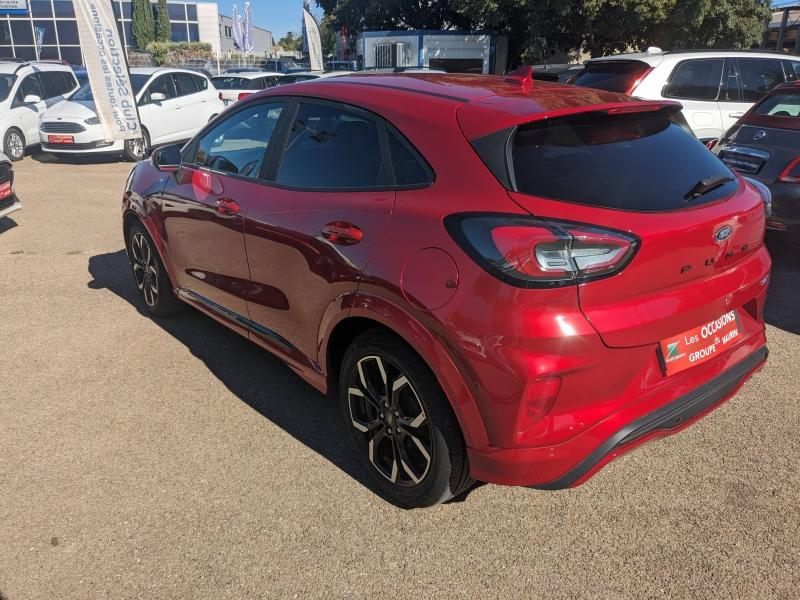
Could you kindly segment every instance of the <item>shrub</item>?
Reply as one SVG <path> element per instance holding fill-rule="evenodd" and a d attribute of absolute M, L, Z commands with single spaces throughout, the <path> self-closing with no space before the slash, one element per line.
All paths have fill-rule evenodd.
<path fill-rule="evenodd" d="M 152 42 L 146 46 L 147 51 L 151 53 L 154 63 L 159 66 L 168 65 L 181 64 L 189 60 L 207 60 L 213 58 L 211 46 L 209 43 L 201 42 Z"/>

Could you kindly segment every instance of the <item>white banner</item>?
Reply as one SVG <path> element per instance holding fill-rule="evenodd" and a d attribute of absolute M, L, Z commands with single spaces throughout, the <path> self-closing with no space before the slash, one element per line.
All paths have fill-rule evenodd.
<path fill-rule="evenodd" d="M 322 71 L 324 68 L 322 56 L 321 42 L 319 29 L 316 21 L 312 14 L 307 9 L 303 9 L 306 39 L 306 43 L 308 48 L 310 66 L 310 70 L 315 71 Z"/>
<path fill-rule="evenodd" d="M 105 141 L 134 139 L 142 136 L 138 115 L 135 96 L 130 82 L 124 49 L 120 41 L 111 5 L 108 0 L 73 0 L 81 46 L 97 115 L 104 132 Z"/>
<path fill-rule="evenodd" d="M 254 50 L 254 45 L 252 33 L 252 12 L 250 0 L 245 0 L 244 5 L 243 34 L 243 42 L 242 46 L 244 55 L 247 56 L 252 55 Z"/>
<path fill-rule="evenodd" d="M 243 38 L 242 19 L 238 12 L 238 6 L 234 2 L 232 10 L 232 36 L 235 48 L 241 52 L 243 49 Z"/>

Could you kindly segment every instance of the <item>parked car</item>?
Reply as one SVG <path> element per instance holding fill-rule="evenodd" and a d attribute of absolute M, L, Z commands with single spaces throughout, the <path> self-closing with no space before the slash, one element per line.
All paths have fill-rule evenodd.
<path fill-rule="evenodd" d="M 0 154 L 0 219 L 1 219 L 22 208 L 22 207 L 15 194 L 14 189 L 14 175 L 12 163 L 9 157 L 5 156 L 4 154 Z"/>
<path fill-rule="evenodd" d="M 121 154 L 128 160 L 139 160 L 147 156 L 152 147 L 188 139 L 224 109 L 224 105 L 208 78 L 198 73 L 183 69 L 157 68 L 131 68 L 131 84 L 136 97 L 144 138 L 124 141 L 106 141 L 96 112 L 91 88 L 87 83 L 67 100 L 55 105 L 45 112 L 39 125 L 39 135 L 43 150 L 55 155 L 112 153 Z"/>
<path fill-rule="evenodd" d="M 2 139 L 2 150 L 10 160 L 17 161 L 23 159 L 26 148 L 39 144 L 38 127 L 40 117 L 48 108 L 61 101 L 79 87 L 71 67 L 65 65 L 43 62 L 8 62 L 3 59 L 0 63 L 0 139 Z"/>
<path fill-rule="evenodd" d="M 281 59 L 268 59 L 261 62 L 260 66 L 262 70 L 274 72 L 285 73 L 291 69 L 297 69 L 298 65 L 293 60 Z"/>
<path fill-rule="evenodd" d="M 210 80 L 214 86 L 219 92 L 219 98 L 226 106 L 257 91 L 278 85 L 282 74 L 274 72 L 255 71 L 253 72 L 242 72 L 228 75 L 226 74 L 214 77 Z"/>
<path fill-rule="evenodd" d="M 533 78 L 538 80 L 549 81 L 559 83 L 571 83 L 584 69 L 584 65 L 566 64 L 543 64 L 539 65 L 533 65 Z"/>
<path fill-rule="evenodd" d="M 800 241 L 800 81 L 778 86 L 764 96 L 731 128 L 712 147 L 712 151 L 722 159 L 728 166 L 746 176 L 761 182 L 771 191 L 772 212 L 766 223 L 768 229 L 781 236 Z"/>
<path fill-rule="evenodd" d="M 764 245 L 765 203 L 758 191 L 731 171 L 674 120 L 679 104 L 533 81 L 524 76 L 405 75 L 341 76 L 333 82 L 310 81 L 294 88 L 274 87 L 240 101 L 183 147 L 166 146 L 135 167 L 122 194 L 124 236 L 135 282 L 147 312 L 164 318 L 187 302 L 279 356 L 316 388 L 336 395 L 358 456 L 383 495 L 402 506 L 428 506 L 460 494 L 475 480 L 550 489 L 579 485 L 615 456 L 649 439 L 682 429 L 732 396 L 767 358 L 763 313 L 771 262 Z"/>
<path fill-rule="evenodd" d="M 279 85 L 285 85 L 318 79 L 322 78 L 322 79 L 350 74 L 351 73 L 340 71 L 301 71 L 297 72 L 293 72 L 285 75 L 279 80 Z"/>
<path fill-rule="evenodd" d="M 619 92 L 642 98 L 678 100 L 682 105 L 685 116 L 698 138 L 704 141 L 717 138 L 730 127 L 765 93 L 780 83 L 797 80 L 800 69 L 800 57 L 779 53 L 750 50 L 722 51 L 713 50 L 664 52 L 657 48 L 650 48 L 647 52 L 590 59 L 585 66 L 585 70 L 573 80 L 575 85 Z"/>
<path fill-rule="evenodd" d="M 235 74 L 247 73 L 254 72 L 259 72 L 263 70 L 258 67 L 232 67 L 224 70 L 222 74 L 224 75 Z"/>
<path fill-rule="evenodd" d="M 335 60 L 331 61 L 327 61 L 325 64 L 325 71 L 342 71 L 353 72 L 359 70 L 358 67 L 357 61 L 353 60 Z"/>

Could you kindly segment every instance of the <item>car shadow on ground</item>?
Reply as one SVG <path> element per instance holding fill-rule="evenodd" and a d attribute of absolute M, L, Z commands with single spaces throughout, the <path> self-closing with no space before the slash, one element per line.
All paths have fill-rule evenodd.
<path fill-rule="evenodd" d="M 800 334 L 800 307 L 798 307 L 798 298 L 800 294 L 800 248 L 795 244 L 781 240 L 768 239 L 768 247 L 773 260 L 771 279 L 764 314 L 767 323 L 791 333 Z"/>
<path fill-rule="evenodd" d="M 18 226 L 18 224 L 12 218 L 8 217 L 0 218 L 0 234 L 10 230 Z"/>
<path fill-rule="evenodd" d="M 128 259 L 124 250 L 90 257 L 88 267 L 92 279 L 87 285 L 92 289 L 107 289 L 126 301 L 144 317 L 151 319 L 165 331 L 185 345 L 193 355 L 201 360 L 215 376 L 238 398 L 298 440 L 328 460 L 361 484 L 380 495 L 379 490 L 372 485 L 362 466 L 356 459 L 336 400 L 321 394 L 307 384 L 279 360 L 253 343 L 190 307 L 185 313 L 166 319 L 154 319 L 146 313 L 132 279 Z M 455 500 L 464 500 L 466 494 Z"/>

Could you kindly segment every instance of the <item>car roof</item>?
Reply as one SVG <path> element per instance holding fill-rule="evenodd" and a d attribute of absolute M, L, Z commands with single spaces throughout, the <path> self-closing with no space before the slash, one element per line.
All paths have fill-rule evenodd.
<path fill-rule="evenodd" d="M 72 68 L 68 65 L 54 62 L 40 61 L 21 62 L 11 61 L 5 61 L 0 58 L 0 73 L 5 74 L 13 74 L 28 68 L 43 71 L 66 71 L 71 72 Z"/>
<path fill-rule="evenodd" d="M 426 97 L 436 103 L 448 103 L 457 107 L 460 123 L 465 134 L 471 139 L 511 126 L 546 116 L 562 116 L 571 113 L 619 107 L 680 105 L 674 102 L 641 100 L 617 93 L 535 80 L 528 90 L 519 82 L 500 76 L 472 74 L 424 74 L 420 73 L 368 74 L 355 73 L 341 75 L 324 82 L 314 80 L 266 90 L 253 95 L 248 100 L 270 95 L 293 94 L 324 97 L 348 102 L 348 98 L 359 99 L 353 103 L 377 109 L 412 105 L 416 111 L 422 110 L 422 100 Z M 365 86 L 371 89 L 368 94 L 364 93 Z"/>
<path fill-rule="evenodd" d="M 247 79 L 253 79 L 266 76 L 272 76 L 283 77 L 283 74 L 279 72 L 269 71 L 247 71 L 245 72 L 225 72 L 218 75 L 213 76 L 214 78 L 221 77 L 235 77 Z"/>
<path fill-rule="evenodd" d="M 130 69 L 131 74 L 138 74 L 151 76 L 159 73 L 178 72 L 182 72 L 200 76 L 205 76 L 202 72 L 186 69 L 167 67 L 135 67 Z"/>
<path fill-rule="evenodd" d="M 627 53 L 591 58 L 585 64 L 612 61 L 640 61 L 654 67 L 666 60 L 676 62 L 687 59 L 708 58 L 744 57 L 759 56 L 782 59 L 790 58 L 792 56 L 773 51 L 754 49 L 684 49 L 668 51 L 664 51 L 656 47 L 652 47 L 643 52 Z"/>

